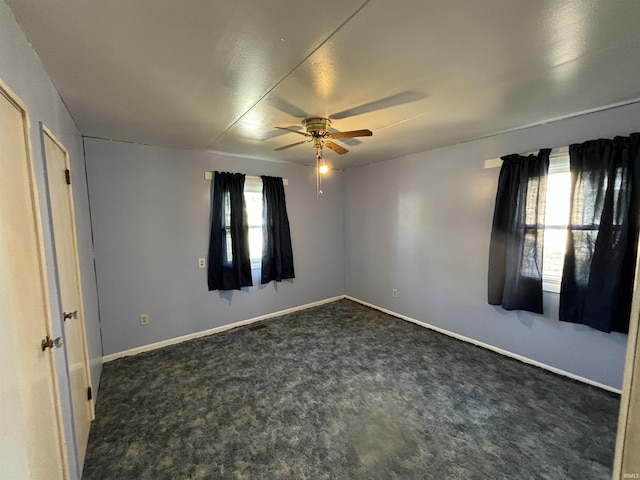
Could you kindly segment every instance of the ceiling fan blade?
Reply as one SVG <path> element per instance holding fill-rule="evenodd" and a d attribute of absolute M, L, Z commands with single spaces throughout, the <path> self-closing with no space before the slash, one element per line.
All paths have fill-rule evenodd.
<path fill-rule="evenodd" d="M 339 154 L 344 154 L 348 152 L 348 150 L 341 146 L 333 142 L 328 141 L 324 143 L 325 146 L 330 149 Z"/>
<path fill-rule="evenodd" d="M 290 128 L 288 127 L 275 127 L 276 129 L 287 130 L 291 132 L 306 136 L 310 136 L 308 133 Z"/>
<path fill-rule="evenodd" d="M 255 138 L 256 140 L 265 141 L 279 137 L 290 133 L 286 130 L 282 129 L 278 130 L 279 129 L 274 129 L 266 132 L 262 132 L 257 136 Z M 286 128 L 296 129 L 296 126 L 291 126 Z"/>
<path fill-rule="evenodd" d="M 373 132 L 367 129 L 363 129 L 361 130 L 355 130 L 351 131 L 341 132 L 331 133 L 331 137 L 335 139 L 345 138 L 349 138 L 367 136 L 372 136 Z"/>
<path fill-rule="evenodd" d="M 281 147 L 275 149 L 275 151 L 279 151 L 283 150 L 308 142 L 308 140 L 304 140 L 299 142 L 298 142 Z"/>
<path fill-rule="evenodd" d="M 406 91 L 383 98 L 336 113 L 330 116 L 331 119 L 342 119 L 391 107 L 423 99 L 425 96 L 423 93 L 415 91 Z"/>

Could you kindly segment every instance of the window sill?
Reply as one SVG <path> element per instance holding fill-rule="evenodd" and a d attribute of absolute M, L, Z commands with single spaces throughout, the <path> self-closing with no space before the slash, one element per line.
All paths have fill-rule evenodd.
<path fill-rule="evenodd" d="M 543 291 L 555 293 L 559 294 L 560 292 L 561 281 L 561 277 L 551 276 L 545 276 L 542 281 L 543 285 Z"/>

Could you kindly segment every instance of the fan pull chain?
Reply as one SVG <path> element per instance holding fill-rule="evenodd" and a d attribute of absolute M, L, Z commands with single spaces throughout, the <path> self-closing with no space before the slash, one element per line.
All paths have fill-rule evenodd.
<path fill-rule="evenodd" d="M 317 147 L 316 160 L 316 178 L 317 196 L 321 196 L 323 194 L 322 185 L 322 176 L 320 172 L 320 166 L 322 158 L 321 153 L 321 147 L 319 147 L 318 149 Z"/>

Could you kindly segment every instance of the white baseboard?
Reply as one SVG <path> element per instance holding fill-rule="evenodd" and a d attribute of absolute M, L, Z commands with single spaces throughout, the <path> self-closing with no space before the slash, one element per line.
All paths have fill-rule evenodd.
<path fill-rule="evenodd" d="M 202 331 L 146 345 L 104 356 L 102 359 L 104 363 L 120 358 L 158 349 L 167 346 L 210 335 L 260 321 L 336 301 L 345 298 L 401 319 L 463 341 L 495 352 L 520 361 L 552 372 L 617 394 L 622 394 L 621 390 L 546 364 L 494 346 L 409 317 L 347 295 L 337 296 L 287 309 L 225 325 Z"/>
<path fill-rule="evenodd" d="M 392 311 L 350 296 L 346 295 L 343 297 L 348 299 L 404 320 L 435 331 L 468 343 L 481 347 L 534 366 L 539 367 L 552 372 L 614 393 L 621 394 L 621 390 L 589 379 L 555 367 L 543 363 L 523 356 L 465 336 L 441 328 Z"/>
<path fill-rule="evenodd" d="M 256 322 L 306 309 L 332 302 L 345 298 L 344 294 L 339 296 L 333 297 L 287 309 L 225 325 L 202 331 L 162 341 L 107 355 L 102 356 L 103 364 L 120 358 L 154 350 L 176 344 L 228 330 Z"/>

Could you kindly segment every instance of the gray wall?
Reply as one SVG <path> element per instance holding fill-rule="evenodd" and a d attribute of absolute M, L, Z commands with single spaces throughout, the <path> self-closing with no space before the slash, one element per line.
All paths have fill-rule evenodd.
<path fill-rule="evenodd" d="M 30 137 L 42 219 L 49 288 L 52 304 L 54 337 L 62 335 L 63 325 L 58 313 L 62 311 L 57 290 L 53 252 L 51 222 L 48 206 L 44 161 L 42 154 L 39 121 L 46 125 L 69 151 L 72 171 L 75 179 L 73 189 L 78 237 L 86 327 L 93 385 L 96 391 L 102 366 L 102 356 L 91 235 L 82 141 L 74 122 L 59 97 L 47 74 L 4 1 L 0 1 L 0 77 L 27 107 L 31 122 Z M 76 462 L 68 378 L 64 354 L 56 356 L 66 436 L 74 479 L 78 474 L 78 466 L 72 467 Z"/>
<path fill-rule="evenodd" d="M 343 254 L 343 192 L 341 172 L 333 172 L 326 183 L 324 196 L 316 198 L 314 170 L 307 167 L 238 158 L 209 152 L 176 150 L 86 138 L 85 146 L 95 245 L 96 265 L 100 303 L 104 351 L 106 355 L 248 319 L 340 295 L 344 293 Z M 206 269 L 198 269 L 197 258 L 207 257 L 209 228 L 211 182 L 204 179 L 204 172 L 214 170 L 240 172 L 249 175 L 267 175 L 288 178 L 289 184 L 285 188 L 292 237 L 296 280 L 260 286 L 254 274 L 254 286 L 241 291 L 221 292 L 207 290 Z M 141 313 L 149 313 L 150 323 L 144 327 L 138 323 Z"/>
<path fill-rule="evenodd" d="M 627 337 L 621 334 L 605 334 L 584 326 L 558 322 L 558 294 L 544 293 L 544 315 L 505 311 L 486 303 L 486 286 L 489 240 L 499 169 L 484 169 L 484 160 L 512 153 L 534 151 L 540 148 L 561 146 L 590 139 L 623 135 L 640 130 L 640 104 L 604 111 L 458 145 L 413 155 L 347 171 L 345 187 L 345 294 L 412 318 L 529 358 L 615 388 L 621 388 Z M 398 298 L 392 298 L 392 288 L 398 288 Z"/>

